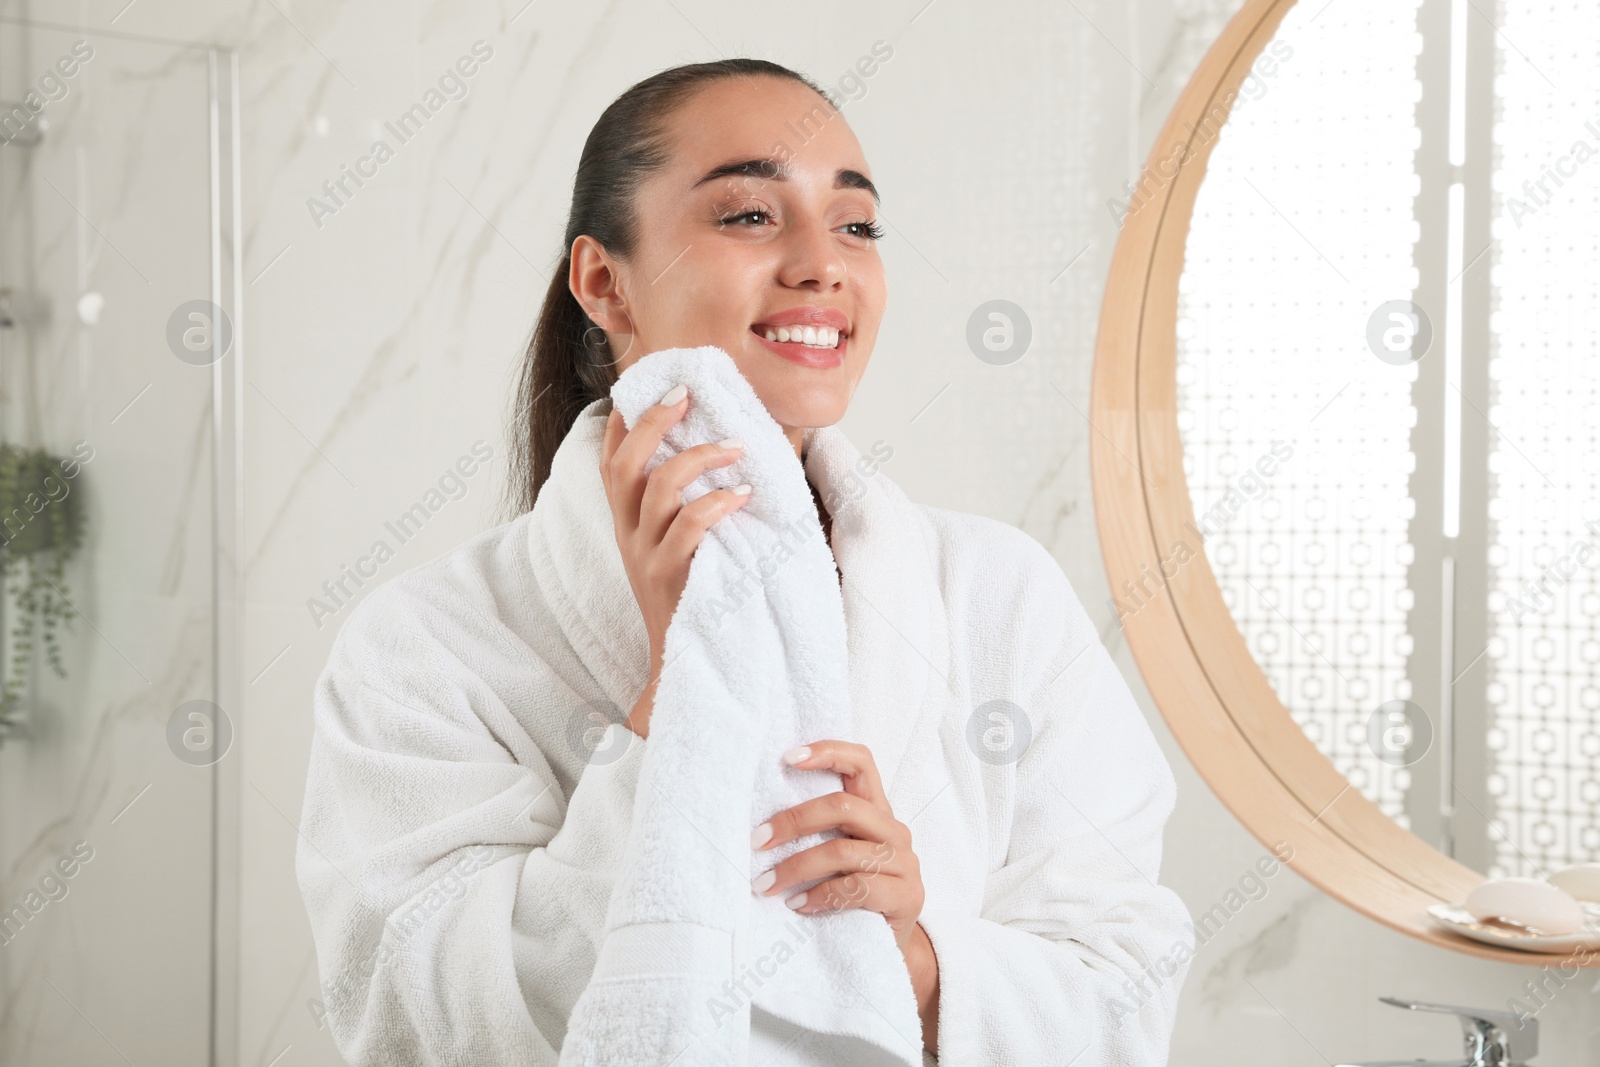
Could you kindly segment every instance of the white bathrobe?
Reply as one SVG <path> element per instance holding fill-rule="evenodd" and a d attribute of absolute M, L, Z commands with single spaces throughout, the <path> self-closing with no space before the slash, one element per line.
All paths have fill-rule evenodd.
<path fill-rule="evenodd" d="M 327 1017 L 340 1050 L 352 1064 L 556 1064 L 573 1011 L 596 968 L 612 886 L 634 821 L 646 745 L 620 724 L 648 677 L 648 640 L 603 508 L 566 533 L 593 556 L 574 574 L 534 532 L 538 508 L 372 590 L 344 623 L 315 691 L 315 732 L 296 867 L 317 947 Z M 896 818 L 909 825 L 927 899 L 919 920 L 935 949 L 939 974 L 938 1063 L 1101 1066 L 1163 1063 L 1194 936 L 1177 895 L 1157 884 L 1162 828 L 1176 798 L 1172 775 L 1147 725 L 1058 564 L 1032 537 L 1002 522 L 909 502 L 883 470 L 894 451 L 880 442 L 863 455 L 836 426 L 807 431 L 803 470 L 825 501 L 836 502 L 831 546 L 842 576 L 854 738 L 872 751 Z M 846 1064 L 860 1045 L 797 1027 L 756 1007 L 750 1017 L 750 1063 Z M 598 458 L 608 400 L 585 408 L 557 454 L 551 480 L 599 491 Z"/>

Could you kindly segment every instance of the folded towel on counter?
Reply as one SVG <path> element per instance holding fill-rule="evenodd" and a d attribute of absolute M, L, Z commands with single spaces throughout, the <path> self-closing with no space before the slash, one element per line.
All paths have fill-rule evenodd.
<path fill-rule="evenodd" d="M 950 1065 L 1078 1061 L 1102 1066 L 1162 1063 L 1191 939 L 1177 896 L 1156 884 L 1162 829 L 1176 792 L 1161 752 L 1060 568 L 1038 542 L 1005 523 L 911 503 L 879 468 L 893 449 L 859 452 L 836 426 L 808 430 L 800 459 L 724 351 L 704 348 L 649 354 L 576 417 L 533 510 L 371 590 L 344 623 L 316 688 L 314 741 L 296 862 L 324 981 L 317 1008 L 351 1064 L 744 1064 L 928 1064 L 908 973 L 884 917 L 861 908 L 798 916 L 777 896 L 756 896 L 751 878 L 837 831 L 755 853 L 749 830 L 774 813 L 840 787 L 837 775 L 782 764 L 785 749 L 833 736 L 870 749 L 897 817 L 912 829 L 927 899 L 920 920 L 939 957 L 939 1060 Z M 749 480 L 752 500 L 714 525 L 697 552 L 668 639 L 647 741 L 621 723 L 649 678 L 648 641 L 619 553 L 597 463 L 610 404 L 630 423 L 680 381 L 690 388 L 690 408 L 652 462 L 701 441 L 743 436 L 744 457 L 697 479 L 685 497 Z M 821 534 L 808 478 L 832 515 L 832 551 Z"/>

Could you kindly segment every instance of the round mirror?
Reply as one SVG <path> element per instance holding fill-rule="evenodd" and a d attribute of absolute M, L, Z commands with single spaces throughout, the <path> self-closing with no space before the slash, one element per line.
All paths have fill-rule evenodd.
<path fill-rule="evenodd" d="M 1225 602 L 1254 657 L 1296 722 L 1351 783 L 1402 825 L 1484 874 L 1530 876 L 1600 857 L 1600 501 L 1600 364 L 1591 345 L 1600 324 L 1600 174 L 1579 171 L 1600 149 L 1600 93 L 1593 92 L 1600 28 L 1595 8 L 1540 0 L 1503 0 L 1482 49 L 1470 48 L 1471 6 L 1404 0 L 1345 0 L 1292 8 L 1257 62 L 1219 138 L 1195 204 L 1179 291 L 1177 334 L 1178 418 L 1191 503 Z"/>
<path fill-rule="evenodd" d="M 1164 716 L 1214 789 L 1263 841 L 1294 841 L 1302 874 L 1338 897 L 1399 929 L 1467 951 L 1531 961 L 1459 940 L 1427 921 L 1427 904 L 1454 901 L 1486 875 L 1534 876 L 1600 856 L 1600 362 L 1592 350 L 1600 317 L 1600 8 L 1543 0 L 1264 0 L 1245 4 L 1202 63 L 1117 212 L 1123 228 L 1103 311 L 1095 380 L 1095 497 L 1117 613 Z"/>

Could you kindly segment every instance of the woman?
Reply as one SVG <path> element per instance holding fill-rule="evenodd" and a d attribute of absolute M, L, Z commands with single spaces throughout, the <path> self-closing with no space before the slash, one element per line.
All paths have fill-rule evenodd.
<path fill-rule="evenodd" d="M 520 381 L 516 458 L 520 517 L 373 591 L 345 623 L 317 688 L 316 729 L 297 869 L 317 941 L 328 1018 L 342 1053 L 354 1063 L 556 1063 L 572 1010 L 594 971 L 608 894 L 632 817 L 647 737 L 669 629 L 695 553 L 711 526 L 752 499 L 747 485 L 683 497 L 701 474 L 740 462 L 739 440 L 688 447 L 647 471 L 647 463 L 696 399 L 674 389 L 629 428 L 602 403 L 621 371 L 659 349 L 715 345 L 729 355 L 804 463 L 845 594 L 856 741 L 821 736 L 786 758 L 801 768 L 836 772 L 843 788 L 751 827 L 757 851 L 832 829 L 836 838 L 775 863 L 752 890 L 785 897 L 800 915 L 853 907 L 881 915 L 901 951 L 921 1022 L 923 1062 L 1162 1064 L 1193 938 L 1180 900 L 1154 881 L 1175 788 L 1169 768 L 1059 566 L 1033 538 L 997 521 L 911 503 L 871 464 L 836 430 L 871 356 L 887 299 L 871 171 L 853 134 L 813 81 L 770 62 L 739 59 L 669 69 L 632 87 L 600 116 L 579 162 L 561 266 L 546 296 Z M 608 542 L 579 574 L 530 561 L 530 525 L 553 513 L 539 493 L 580 455 L 609 502 Z M 830 1034 L 797 1032 L 759 1011 L 751 1017 L 751 1062 L 826 1063 L 850 1060 Z M 625 637 L 599 640 L 582 627 L 550 640 L 542 620 L 559 609 L 581 620 L 622 589 L 631 593 Z M 877 491 L 850 514 L 828 510 L 841 487 L 826 470 L 869 470 Z M 580 552 L 596 538 L 558 529 Z M 607 679 L 638 678 L 632 693 Z"/>

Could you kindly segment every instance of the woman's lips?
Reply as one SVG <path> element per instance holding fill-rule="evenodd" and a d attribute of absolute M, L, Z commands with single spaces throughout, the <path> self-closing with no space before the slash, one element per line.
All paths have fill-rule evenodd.
<path fill-rule="evenodd" d="M 804 366 L 820 368 L 838 367 L 843 361 L 844 351 L 849 339 L 847 335 L 841 334 L 837 347 L 827 349 L 814 347 L 791 341 L 787 342 L 769 341 L 762 333 L 766 326 L 752 326 L 750 331 L 762 345 L 779 356 Z"/>

